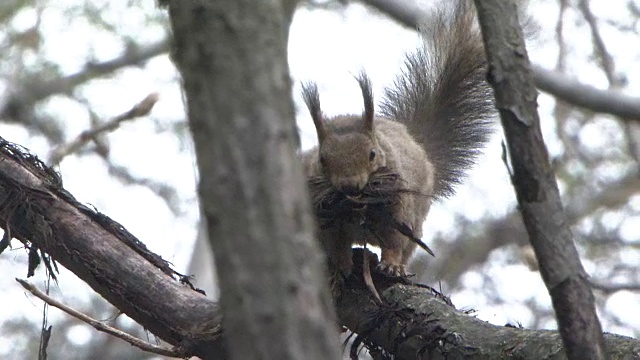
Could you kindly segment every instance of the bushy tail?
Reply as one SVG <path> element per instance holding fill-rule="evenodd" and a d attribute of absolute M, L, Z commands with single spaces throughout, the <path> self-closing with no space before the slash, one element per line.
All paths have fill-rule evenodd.
<path fill-rule="evenodd" d="M 434 198 L 439 199 L 452 195 L 456 184 L 460 182 L 465 172 L 474 162 L 481 149 L 488 140 L 491 130 L 490 123 L 496 111 L 493 104 L 493 94 L 486 80 L 486 60 L 480 31 L 475 24 L 475 12 L 470 1 L 461 0 L 436 14 L 423 30 L 424 47 L 407 57 L 403 71 L 391 88 L 386 89 L 385 97 L 381 106 L 382 114 L 404 123 L 415 138 L 421 143 L 435 168 L 435 185 L 433 193 Z"/>

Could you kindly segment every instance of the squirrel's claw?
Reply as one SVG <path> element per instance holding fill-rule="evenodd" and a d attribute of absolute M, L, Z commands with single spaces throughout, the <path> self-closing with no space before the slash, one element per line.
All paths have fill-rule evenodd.
<path fill-rule="evenodd" d="M 407 277 L 411 275 L 406 271 L 406 270 L 405 266 L 401 264 L 390 264 L 383 261 L 377 266 L 377 270 L 378 270 L 388 275 L 395 277 Z"/>

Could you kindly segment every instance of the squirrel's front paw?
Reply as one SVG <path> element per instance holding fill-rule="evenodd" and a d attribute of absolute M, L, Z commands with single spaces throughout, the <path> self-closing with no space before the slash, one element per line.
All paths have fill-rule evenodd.
<path fill-rule="evenodd" d="M 388 275 L 396 277 L 405 277 L 409 276 L 404 265 L 400 264 L 397 264 L 387 263 L 383 260 L 377 267 L 378 270 Z"/>

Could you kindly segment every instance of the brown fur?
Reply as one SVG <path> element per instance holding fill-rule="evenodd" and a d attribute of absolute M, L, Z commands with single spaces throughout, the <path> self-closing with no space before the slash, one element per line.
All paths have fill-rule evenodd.
<path fill-rule="evenodd" d="M 428 32 L 424 34 L 425 47 L 408 56 L 403 70 L 393 88 L 387 89 L 380 118 L 374 115 L 373 96 L 369 79 L 363 74 L 357 78 L 363 94 L 365 111 L 360 116 L 348 115 L 325 119 L 322 113 L 317 89 L 314 84 L 305 85 L 303 94 L 318 133 L 319 147 L 301 154 L 306 174 L 310 178 L 325 178 L 335 190 L 348 198 L 362 193 L 380 169 L 389 169 L 398 175 L 405 191 L 398 191 L 397 201 L 390 203 L 389 219 L 371 221 L 365 205 L 354 203 L 351 211 L 358 216 L 347 216 L 339 212 L 333 213 L 336 218 L 320 227 L 319 238 L 332 264 L 345 274 L 350 273 L 352 266 L 351 246 L 356 243 L 366 243 L 379 246 L 382 250 L 381 269 L 395 275 L 406 275 L 405 267 L 417 244 L 404 232 L 399 231 L 397 224 L 406 226 L 415 238 L 422 238 L 422 226 L 433 200 L 453 194 L 453 187 L 461 178 L 488 137 L 488 120 L 493 114 L 492 95 L 485 81 L 485 63 L 483 47 L 479 32 L 473 23 L 473 14 L 468 1 L 460 1 L 451 10 L 437 13 Z M 317 201 L 316 210 L 325 205 Z"/>

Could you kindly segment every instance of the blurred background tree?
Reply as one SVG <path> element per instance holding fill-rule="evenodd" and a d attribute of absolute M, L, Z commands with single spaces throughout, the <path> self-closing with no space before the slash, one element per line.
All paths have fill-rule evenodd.
<path fill-rule="evenodd" d="M 196 275 L 195 284 L 216 299 L 215 277 L 208 245 L 199 232 L 194 153 L 186 123 L 178 75 L 168 55 L 170 37 L 166 13 L 151 0 L 133 0 L 103 3 L 84 0 L 5 0 L 0 5 L 0 136 L 26 147 L 61 172 L 66 190 L 120 222 L 154 251 L 175 264 L 177 270 Z M 542 92 L 539 101 L 543 129 L 583 263 L 593 280 L 601 320 L 605 331 L 640 337 L 640 289 L 640 116 L 625 118 L 590 111 Z M 555 320 L 547 292 L 538 274 L 502 159 L 501 136 L 498 125 L 495 136 L 479 163 L 455 197 L 435 206 L 425 226 L 425 241 L 436 253 L 436 259 L 418 252 L 411 267 L 421 282 L 441 288 L 459 308 L 476 310 L 479 317 L 495 324 L 518 324 L 530 328 L 555 328 Z M 384 1 L 353 2 L 347 1 L 303 1 L 294 17 L 290 35 L 289 56 L 303 149 L 315 142 L 315 133 L 299 96 L 299 81 L 317 80 L 326 113 L 361 112 L 360 94 L 350 74 L 365 69 L 373 80 L 375 94 L 392 81 L 404 54 L 419 44 L 417 33 L 381 11 Z M 542 0 L 530 3 L 530 12 L 540 28 L 528 51 L 536 65 L 587 85 L 632 96 L 640 94 L 639 44 L 640 3 L 636 0 L 613 2 L 601 0 Z M 37 355 L 43 304 L 24 298 L 23 290 L 13 279 L 26 273 L 27 250 L 15 243 L 1 255 L 3 304 L 0 314 L 0 358 L 31 359 Z M 55 358 L 84 359 L 96 354 L 105 359 L 148 358 L 153 357 L 52 310 L 47 321 L 53 328 L 49 354 Z M 52 295 L 95 318 L 108 320 L 146 337 L 143 329 L 113 308 L 71 273 L 61 268 L 60 282 L 51 286 Z M 86 144 L 70 152 L 66 148 L 84 132 L 99 128 L 153 92 L 161 97 L 149 116 L 132 119 L 111 130 L 86 137 Z M 41 286 L 47 278 L 40 268 L 33 282 Z M 436 2 L 421 4 L 429 10 Z"/>

